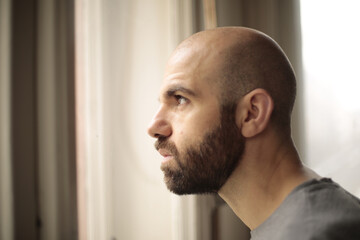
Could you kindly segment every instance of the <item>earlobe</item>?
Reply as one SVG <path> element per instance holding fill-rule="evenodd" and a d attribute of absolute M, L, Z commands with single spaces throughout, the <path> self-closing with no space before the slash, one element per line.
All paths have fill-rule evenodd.
<path fill-rule="evenodd" d="M 241 131 L 243 136 L 249 138 L 255 136 L 265 130 L 269 124 L 274 105 L 273 101 L 271 97 L 267 91 L 263 89 L 255 89 L 243 97 L 239 103 L 236 112 L 236 123 Z"/>

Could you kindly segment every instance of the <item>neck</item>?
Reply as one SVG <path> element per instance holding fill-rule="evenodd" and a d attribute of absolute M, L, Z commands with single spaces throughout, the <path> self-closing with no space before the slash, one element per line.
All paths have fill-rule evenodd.
<path fill-rule="evenodd" d="M 241 220 L 252 230 L 256 228 L 270 216 L 294 188 L 304 182 L 313 178 L 319 178 L 319 176 L 304 166 L 302 164 L 291 139 L 279 141 L 262 141 L 259 144 L 256 140 L 247 140 L 243 156 L 238 165 L 227 181 L 220 190 L 219 194 L 227 203 Z"/>

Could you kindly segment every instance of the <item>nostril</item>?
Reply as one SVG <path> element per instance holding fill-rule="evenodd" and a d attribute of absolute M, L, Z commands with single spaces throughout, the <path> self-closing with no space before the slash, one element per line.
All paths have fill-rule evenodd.
<path fill-rule="evenodd" d="M 167 137 L 167 136 L 171 135 L 171 127 L 169 123 L 163 119 L 155 118 L 148 128 L 148 133 L 151 137 L 156 138 L 158 138 L 163 136 Z"/>
<path fill-rule="evenodd" d="M 157 133 L 153 135 L 153 137 L 158 139 L 158 140 L 162 141 L 168 137 L 170 136 L 166 136 L 159 133 Z"/>

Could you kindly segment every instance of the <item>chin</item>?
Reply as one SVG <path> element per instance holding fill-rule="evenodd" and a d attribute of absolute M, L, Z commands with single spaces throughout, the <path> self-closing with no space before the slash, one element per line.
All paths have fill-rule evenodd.
<path fill-rule="evenodd" d="M 200 194 L 217 194 L 220 187 L 207 184 L 189 184 L 189 182 L 185 181 L 174 181 L 174 176 L 169 177 L 165 175 L 164 180 L 166 185 L 168 189 L 168 190 L 177 195 L 181 195 Z"/>

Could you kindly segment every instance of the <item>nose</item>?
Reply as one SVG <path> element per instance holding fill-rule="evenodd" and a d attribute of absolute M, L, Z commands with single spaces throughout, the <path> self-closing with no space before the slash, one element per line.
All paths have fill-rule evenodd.
<path fill-rule="evenodd" d="M 169 137 L 172 133 L 171 125 L 170 125 L 169 121 L 168 121 L 160 108 L 159 110 L 152 120 L 149 126 L 148 127 L 148 134 L 152 137 L 156 138 L 163 137 Z"/>

